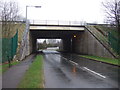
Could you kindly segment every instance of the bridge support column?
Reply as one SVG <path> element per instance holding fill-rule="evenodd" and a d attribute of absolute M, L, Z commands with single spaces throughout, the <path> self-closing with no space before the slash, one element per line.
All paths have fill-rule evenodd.
<path fill-rule="evenodd" d="M 33 38 L 32 41 L 32 53 L 36 53 L 36 52 L 37 48 L 36 50 L 37 46 L 36 48 L 37 39 Z"/>
<path fill-rule="evenodd" d="M 63 39 L 63 51 L 68 52 L 72 52 L 72 41 L 71 43 L 72 39 L 70 38 L 65 38 L 67 39 Z"/>

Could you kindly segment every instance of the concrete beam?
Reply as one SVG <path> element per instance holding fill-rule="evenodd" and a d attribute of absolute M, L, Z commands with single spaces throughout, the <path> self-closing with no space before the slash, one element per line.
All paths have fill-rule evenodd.
<path fill-rule="evenodd" d="M 84 31 L 86 29 L 83 27 L 70 27 L 72 26 L 67 27 L 63 26 L 65 27 L 59 26 L 30 26 L 30 30 L 64 30 L 62 31 L 67 30 L 73 30 Z"/>
<path fill-rule="evenodd" d="M 63 39 L 63 51 L 66 52 L 71 52 L 72 51 L 72 47 L 71 38 L 65 38 L 67 39 Z"/>

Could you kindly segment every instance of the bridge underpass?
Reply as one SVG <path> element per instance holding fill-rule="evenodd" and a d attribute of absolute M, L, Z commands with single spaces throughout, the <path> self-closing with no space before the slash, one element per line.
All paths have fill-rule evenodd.
<path fill-rule="evenodd" d="M 84 26 L 66 26 L 60 25 L 62 26 L 56 25 L 41 25 L 43 26 L 37 25 L 30 25 L 30 37 L 32 41 L 31 44 L 31 49 L 33 53 L 36 52 L 37 49 L 36 48 L 37 44 L 36 46 L 37 39 L 61 39 L 61 42 L 60 49 L 65 52 L 73 52 L 73 46 L 72 48 L 73 42 L 73 41 L 76 37 L 77 39 L 76 35 L 84 32 Z"/>
<path fill-rule="evenodd" d="M 50 25 L 34 24 L 30 24 L 30 28 L 29 26 L 30 32 L 30 52 L 36 52 L 36 43 L 37 39 L 61 39 L 61 41 L 62 41 L 60 46 L 61 50 L 62 51 L 66 52 L 70 52 L 86 55 L 91 55 L 105 57 L 114 58 L 114 55 L 102 44 L 100 40 L 98 40 L 94 34 L 89 28 L 84 25 Z"/>
<path fill-rule="evenodd" d="M 112 58 L 116 58 L 116 57 L 111 50 L 109 50 L 107 46 L 104 43 L 104 41 L 101 35 L 100 34 L 99 30 L 90 25 L 77 23 L 75 21 L 75 24 L 71 22 L 63 23 L 60 22 L 60 21 L 57 23 L 50 23 L 45 21 L 45 23 L 43 23 L 37 22 L 39 23 L 33 22 L 33 23 L 31 22 L 27 24 L 26 29 L 25 31 L 24 29 L 24 34 L 22 40 L 22 42 L 20 46 L 20 55 L 19 53 L 20 60 L 22 60 L 27 56 L 31 54 L 32 52 L 36 52 L 36 43 L 37 39 L 61 39 L 62 41 L 61 45 L 61 49 L 62 51 L 71 52 L 69 51 L 76 53 L 86 55 L 92 55 L 96 56 Z M 73 36 L 76 35 L 76 37 Z"/>

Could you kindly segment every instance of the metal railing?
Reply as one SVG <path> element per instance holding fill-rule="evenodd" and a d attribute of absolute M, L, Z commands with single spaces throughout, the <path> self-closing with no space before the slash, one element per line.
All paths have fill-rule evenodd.
<path fill-rule="evenodd" d="M 29 20 L 30 22 L 30 24 L 35 24 L 48 25 L 86 25 L 87 23 L 83 21 L 67 21 L 53 20 Z"/>

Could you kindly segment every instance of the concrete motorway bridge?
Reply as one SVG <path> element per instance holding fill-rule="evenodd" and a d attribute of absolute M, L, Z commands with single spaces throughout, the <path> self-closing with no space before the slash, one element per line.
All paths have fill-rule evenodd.
<path fill-rule="evenodd" d="M 31 37 L 34 43 L 32 44 L 33 46 L 33 50 L 35 53 L 36 47 L 36 41 L 38 38 L 41 39 L 62 39 L 61 46 L 61 48 L 63 51 L 72 52 L 72 50 L 73 46 L 72 48 L 74 37 L 75 39 L 78 35 L 79 34 L 84 32 L 85 28 L 85 26 L 76 26 L 60 25 L 40 25 L 30 24 L 30 31 Z"/>
<path fill-rule="evenodd" d="M 61 43 L 60 48 L 62 51 L 69 52 L 77 53 L 81 54 L 90 55 L 100 56 L 107 57 L 113 57 L 112 53 L 109 52 L 100 42 L 94 35 L 86 25 L 77 25 L 67 24 L 69 25 L 63 24 L 49 24 L 31 23 L 29 25 L 28 23 L 25 31 L 24 36 L 21 47 L 21 59 L 23 59 L 23 58 L 31 53 L 37 52 L 36 51 L 36 43 L 37 39 L 61 39 Z"/>

